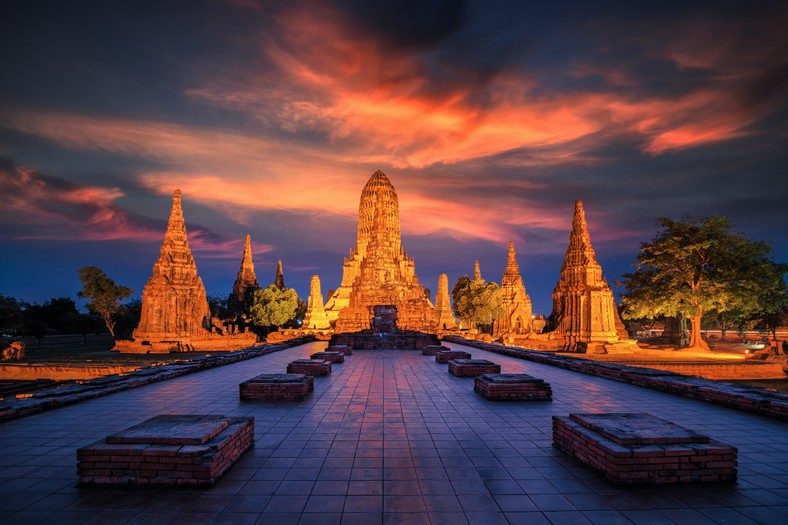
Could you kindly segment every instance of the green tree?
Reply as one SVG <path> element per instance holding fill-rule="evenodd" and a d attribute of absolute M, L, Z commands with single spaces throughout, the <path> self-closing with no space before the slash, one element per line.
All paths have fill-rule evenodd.
<path fill-rule="evenodd" d="M 504 314 L 499 286 L 493 282 L 486 282 L 482 280 L 474 280 L 465 274 L 459 278 L 452 289 L 453 309 L 456 316 L 471 325 L 481 329 L 481 331 L 491 328 L 493 321 Z"/>
<path fill-rule="evenodd" d="M 650 243 L 642 243 L 634 273 L 624 274 L 623 281 L 617 283 L 626 290 L 622 295 L 623 316 L 627 319 L 683 316 L 691 321 L 690 348 L 709 350 L 708 344 L 701 339 L 701 319 L 705 313 L 739 312 L 738 315 L 753 316 L 764 309 L 762 286 L 775 286 L 776 281 L 762 278 L 774 263 L 768 259 L 772 252 L 767 242 L 749 240 L 740 233 L 734 232 L 728 219 L 720 216 L 704 217 L 685 216 L 680 220 L 659 217 L 656 222 L 661 229 Z M 785 265 L 777 265 L 784 273 Z"/>
<path fill-rule="evenodd" d="M 253 292 L 250 310 L 250 318 L 254 324 L 260 327 L 266 327 L 270 329 L 276 327 L 280 327 L 296 318 L 298 307 L 298 294 L 293 288 L 281 289 L 275 285 L 271 285 L 264 289 L 258 289 Z"/>
<path fill-rule="evenodd" d="M 87 306 L 90 312 L 99 315 L 113 337 L 115 336 L 114 330 L 115 322 L 113 315 L 120 309 L 120 301 L 131 296 L 133 292 L 131 288 L 118 285 L 100 269 L 94 266 L 79 269 L 79 276 L 84 288 L 78 293 L 78 297 L 89 300 Z"/>

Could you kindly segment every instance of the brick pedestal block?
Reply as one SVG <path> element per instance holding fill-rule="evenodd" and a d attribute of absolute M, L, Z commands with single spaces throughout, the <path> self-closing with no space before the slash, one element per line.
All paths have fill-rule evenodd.
<path fill-rule="evenodd" d="M 552 390 L 550 384 L 526 374 L 487 374 L 475 378 L 474 385 L 474 390 L 486 398 L 492 400 L 537 401 L 550 401 L 552 397 Z"/>
<path fill-rule="evenodd" d="M 310 357 L 312 359 L 323 360 L 327 360 L 333 363 L 343 363 L 345 355 L 341 352 L 331 352 L 325 351 L 311 354 Z"/>
<path fill-rule="evenodd" d="M 303 374 L 309 376 L 322 376 L 329 375 L 332 370 L 332 364 L 329 360 L 309 359 L 299 359 L 289 363 L 287 367 L 287 374 Z"/>
<path fill-rule="evenodd" d="M 444 351 L 449 351 L 449 348 L 441 345 L 428 345 L 423 348 L 422 353 L 424 355 L 434 356 L 437 352 Z"/>
<path fill-rule="evenodd" d="M 215 484 L 224 472 L 254 443 L 254 427 L 253 418 L 230 418 L 222 416 L 182 415 L 160 415 L 112 436 L 77 450 L 77 471 L 80 484 L 109 485 L 190 485 L 209 486 Z"/>
<path fill-rule="evenodd" d="M 436 362 L 445 364 L 452 360 L 457 359 L 472 359 L 472 354 L 462 351 L 447 350 L 445 351 L 440 351 L 435 354 L 435 358 Z"/>
<path fill-rule="evenodd" d="M 448 372 L 453 375 L 460 377 L 474 377 L 486 374 L 500 374 L 501 369 L 500 365 L 484 359 L 453 359 L 448 362 Z"/>
<path fill-rule="evenodd" d="M 737 477 L 737 448 L 714 440 L 706 436 L 659 418 L 643 413 L 611 413 L 607 414 L 571 414 L 567 417 L 553 416 L 553 445 L 593 469 L 602 472 L 609 482 L 620 485 L 734 481 Z"/>
<path fill-rule="evenodd" d="M 350 356 L 353 352 L 353 348 L 348 345 L 332 345 L 327 347 L 325 351 L 330 352 L 338 352 L 342 353 L 346 356 Z"/>
<path fill-rule="evenodd" d="M 314 377 L 301 374 L 289 373 L 287 374 L 263 374 L 248 380 L 239 385 L 240 399 L 245 400 L 293 400 L 304 401 L 314 388 Z"/>

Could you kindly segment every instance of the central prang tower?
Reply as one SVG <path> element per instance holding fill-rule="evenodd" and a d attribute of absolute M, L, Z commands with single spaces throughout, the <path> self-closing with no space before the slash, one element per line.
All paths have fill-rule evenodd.
<path fill-rule="evenodd" d="M 408 257 L 401 244 L 398 199 L 395 189 L 383 171 L 376 171 L 364 186 L 360 199 L 357 244 L 344 261 L 341 285 L 328 300 L 325 310 L 329 320 L 334 325 L 335 333 L 354 332 L 370 328 L 375 305 L 392 305 L 397 307 L 397 327 L 402 330 L 435 331 L 434 307 L 427 296 L 415 273 L 414 259 Z"/>

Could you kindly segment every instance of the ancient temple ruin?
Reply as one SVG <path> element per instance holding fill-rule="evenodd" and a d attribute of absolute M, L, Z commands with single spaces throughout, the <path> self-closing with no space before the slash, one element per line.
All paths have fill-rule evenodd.
<path fill-rule="evenodd" d="M 239 271 L 233 286 L 233 290 L 229 297 L 227 303 L 228 313 L 232 316 L 236 316 L 242 314 L 247 308 L 254 290 L 259 289 L 258 281 L 255 274 L 251 248 L 250 235 L 246 234 L 244 249 Z"/>
<path fill-rule="evenodd" d="M 493 338 L 509 337 L 513 335 L 531 332 L 533 315 L 531 299 L 527 293 L 519 270 L 513 241 L 510 241 L 506 266 L 501 281 L 500 288 L 503 308 L 505 313 L 501 318 L 495 320 L 493 327 Z"/>
<path fill-rule="evenodd" d="M 321 289 L 319 275 L 312 275 L 310 283 L 310 294 L 308 300 L 307 308 L 302 325 L 302 330 L 326 330 L 330 329 L 330 324 L 324 308 L 324 304 Z"/>
<path fill-rule="evenodd" d="M 282 260 L 280 258 L 277 262 L 277 268 L 274 282 L 274 286 L 281 290 L 285 290 L 286 286 L 284 281 L 283 270 Z"/>
<path fill-rule="evenodd" d="M 449 330 L 455 330 L 459 327 L 452 311 L 448 287 L 448 276 L 443 272 L 439 277 L 435 303 L 435 314 L 438 331 Z"/>
<path fill-rule="evenodd" d="M 223 330 L 222 326 L 213 326 L 204 286 L 201 279 L 197 274 L 197 268 L 189 246 L 181 202 L 181 192 L 177 189 L 173 195 L 172 207 L 164 240 L 161 247 L 159 256 L 153 267 L 153 271 L 142 292 L 142 305 L 140 323 L 133 332 L 131 341 L 117 341 L 115 349 L 122 352 L 141 353 L 166 353 L 176 351 L 207 350 L 229 350 L 247 347 L 254 344 L 256 336 L 250 333 L 223 335 L 214 332 Z"/>
<path fill-rule="evenodd" d="M 560 278 L 553 292 L 553 309 L 548 321 L 547 331 L 563 340 L 565 350 L 587 350 L 591 352 L 604 352 L 615 343 L 627 341 L 627 335 L 616 309 L 612 290 L 602 275 L 602 269 L 596 259 L 587 226 L 582 202 L 576 199 L 572 230 L 564 261 L 560 271 Z"/>
<path fill-rule="evenodd" d="M 357 243 L 344 262 L 341 285 L 328 300 L 326 310 L 329 321 L 333 323 L 336 333 L 351 332 L 369 329 L 375 305 L 394 305 L 397 309 L 398 328 L 402 330 L 414 330 L 434 332 L 436 328 L 434 307 L 426 296 L 424 288 L 419 282 L 413 259 L 408 257 L 401 244 L 398 198 L 393 185 L 382 171 L 376 171 L 364 186 L 360 199 Z"/>

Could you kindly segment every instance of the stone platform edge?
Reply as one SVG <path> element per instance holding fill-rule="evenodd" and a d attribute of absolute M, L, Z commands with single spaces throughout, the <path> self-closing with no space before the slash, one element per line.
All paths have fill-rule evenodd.
<path fill-rule="evenodd" d="M 204 370 L 258 357 L 304 344 L 315 340 L 314 335 L 293 339 L 283 342 L 207 356 L 188 361 L 139 368 L 126 375 L 115 374 L 94 379 L 77 384 L 69 384 L 32 394 L 30 397 L 10 399 L 0 402 L 0 422 L 11 420 L 86 400 Z"/>
<path fill-rule="evenodd" d="M 457 336 L 445 336 L 443 341 L 480 349 L 503 355 L 531 361 L 664 392 L 679 396 L 737 409 L 788 422 L 788 395 L 760 388 L 740 386 L 663 370 L 587 360 L 548 352 L 532 350 L 470 340 Z"/>

